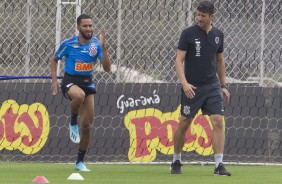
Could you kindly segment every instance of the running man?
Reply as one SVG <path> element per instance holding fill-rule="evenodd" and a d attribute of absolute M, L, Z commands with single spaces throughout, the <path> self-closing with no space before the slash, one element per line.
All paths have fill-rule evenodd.
<path fill-rule="evenodd" d="M 181 174 L 181 152 L 186 139 L 186 132 L 197 112 L 201 109 L 203 114 L 210 116 L 213 127 L 212 143 L 215 160 L 215 164 L 214 175 L 227 176 L 231 176 L 231 173 L 226 170 L 223 164 L 223 157 L 225 137 L 224 114 L 224 109 L 223 104 L 224 98 L 228 104 L 230 94 L 226 88 L 225 79 L 225 66 L 223 53 L 224 47 L 223 48 L 224 36 L 223 32 L 212 25 L 212 21 L 215 16 L 215 9 L 214 4 L 210 1 L 202 1 L 197 8 L 197 25 L 192 26 L 183 30 L 180 38 L 176 55 L 176 73 L 182 85 L 181 106 L 181 115 L 177 130 L 174 135 L 174 151 L 173 160 L 171 166 L 171 174 Z"/>
<path fill-rule="evenodd" d="M 57 79 L 57 61 L 65 57 L 65 68 L 64 66 L 65 73 L 61 85 L 63 96 L 71 101 L 71 121 L 69 125 L 70 134 L 70 138 L 72 142 L 79 144 L 79 149 L 76 163 L 74 169 L 80 171 L 90 171 L 84 164 L 83 160 L 90 141 L 90 131 L 94 116 L 94 95 L 96 92 L 95 86 L 92 81 L 93 67 L 99 58 L 104 70 L 108 73 L 111 69 L 111 65 L 109 56 L 107 52 L 105 41 L 105 32 L 102 30 L 99 40 L 93 36 L 93 27 L 91 17 L 82 13 L 77 19 L 77 29 L 79 33 L 78 35 L 63 41 L 53 57 L 51 57 L 50 62 L 52 81 L 52 94 L 56 95 L 59 88 L 59 83 Z M 78 115 L 80 116 L 79 125 L 78 124 Z"/>

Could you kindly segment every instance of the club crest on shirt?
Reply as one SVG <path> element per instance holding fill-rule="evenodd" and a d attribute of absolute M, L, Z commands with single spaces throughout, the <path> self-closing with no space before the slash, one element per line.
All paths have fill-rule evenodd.
<path fill-rule="evenodd" d="M 89 50 L 90 50 L 89 55 L 91 56 L 95 56 L 97 53 L 97 47 L 90 47 Z"/>
<path fill-rule="evenodd" d="M 215 43 L 218 44 L 219 42 L 219 37 L 215 37 Z"/>

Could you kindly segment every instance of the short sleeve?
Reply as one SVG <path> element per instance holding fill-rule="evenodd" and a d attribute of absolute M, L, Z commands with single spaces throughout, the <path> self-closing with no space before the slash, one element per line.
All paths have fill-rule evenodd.
<path fill-rule="evenodd" d="M 66 41 L 62 42 L 59 48 L 55 53 L 55 57 L 59 60 L 61 60 L 67 53 L 67 48 Z"/>
<path fill-rule="evenodd" d="M 187 30 L 183 30 L 180 37 L 178 45 L 178 49 L 180 50 L 187 51 L 188 49 L 187 33 Z"/>
<path fill-rule="evenodd" d="M 221 39 L 221 43 L 219 48 L 217 52 L 218 53 L 223 53 L 224 49 L 224 35 L 222 32 L 221 36 L 222 34 Z"/>

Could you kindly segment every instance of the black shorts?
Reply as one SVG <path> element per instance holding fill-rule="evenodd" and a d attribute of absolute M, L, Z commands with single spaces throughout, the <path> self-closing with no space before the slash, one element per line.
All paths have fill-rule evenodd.
<path fill-rule="evenodd" d="M 214 84 L 197 87 L 198 88 L 194 90 L 195 94 L 194 98 L 192 99 L 187 98 L 187 97 L 183 91 L 183 89 L 182 88 L 181 101 L 181 115 L 186 117 L 189 118 L 194 118 L 198 111 L 201 109 L 203 115 L 210 115 L 219 114 L 223 115 L 224 114 L 224 110 L 223 101 L 224 101 L 223 96 L 223 92 L 219 84 L 218 83 L 214 83 Z"/>
<path fill-rule="evenodd" d="M 69 90 L 71 86 L 76 85 L 82 89 L 85 93 L 86 96 L 90 94 L 96 94 L 96 91 L 94 83 L 93 85 L 92 75 L 83 76 L 81 75 L 71 75 L 67 73 L 65 73 L 62 81 L 61 86 L 62 92 L 64 97 L 68 99 L 72 99 L 68 96 L 68 90 Z"/>

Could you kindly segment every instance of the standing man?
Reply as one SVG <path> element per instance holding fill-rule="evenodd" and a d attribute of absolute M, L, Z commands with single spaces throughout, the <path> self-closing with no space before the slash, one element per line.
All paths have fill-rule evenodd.
<path fill-rule="evenodd" d="M 214 154 L 216 165 L 215 163 L 214 175 L 225 176 L 232 176 L 225 168 L 222 162 L 224 149 L 225 135 L 223 97 L 228 104 L 230 95 L 226 88 L 225 79 L 225 66 L 223 52 L 224 33 L 212 25 L 212 21 L 215 16 L 215 9 L 214 4 L 210 1 L 202 1 L 197 8 L 197 25 L 184 29 L 181 35 L 176 56 L 176 72 L 182 85 L 181 108 L 181 115 L 177 129 L 174 135 L 174 150 L 173 161 L 171 165 L 171 174 L 181 174 L 181 151 L 184 145 L 186 138 L 186 132 L 197 112 L 201 109 L 203 114 L 210 116 L 213 127 L 212 143 Z"/>
<path fill-rule="evenodd" d="M 71 101 L 71 121 L 69 125 L 70 135 L 70 139 L 75 143 L 79 143 L 79 149 L 76 163 L 74 169 L 80 171 L 90 171 L 84 164 L 83 160 L 90 140 L 90 131 L 94 115 L 94 95 L 96 92 L 95 86 L 92 80 L 93 67 L 98 58 L 102 64 L 103 68 L 106 72 L 109 72 L 111 68 L 110 58 L 107 52 L 105 41 L 105 33 L 103 30 L 100 36 L 100 42 L 97 38 L 93 37 L 93 29 L 91 17 L 82 13 L 77 19 L 77 28 L 79 35 L 63 41 L 53 57 L 50 60 L 51 65 L 52 85 L 52 94 L 56 96 L 59 86 L 56 73 L 57 69 L 57 61 L 62 59 L 65 55 L 66 58 L 65 63 L 65 73 L 61 85 L 63 96 Z M 80 117 L 80 130 L 79 132 L 78 119 L 78 114 Z"/>

